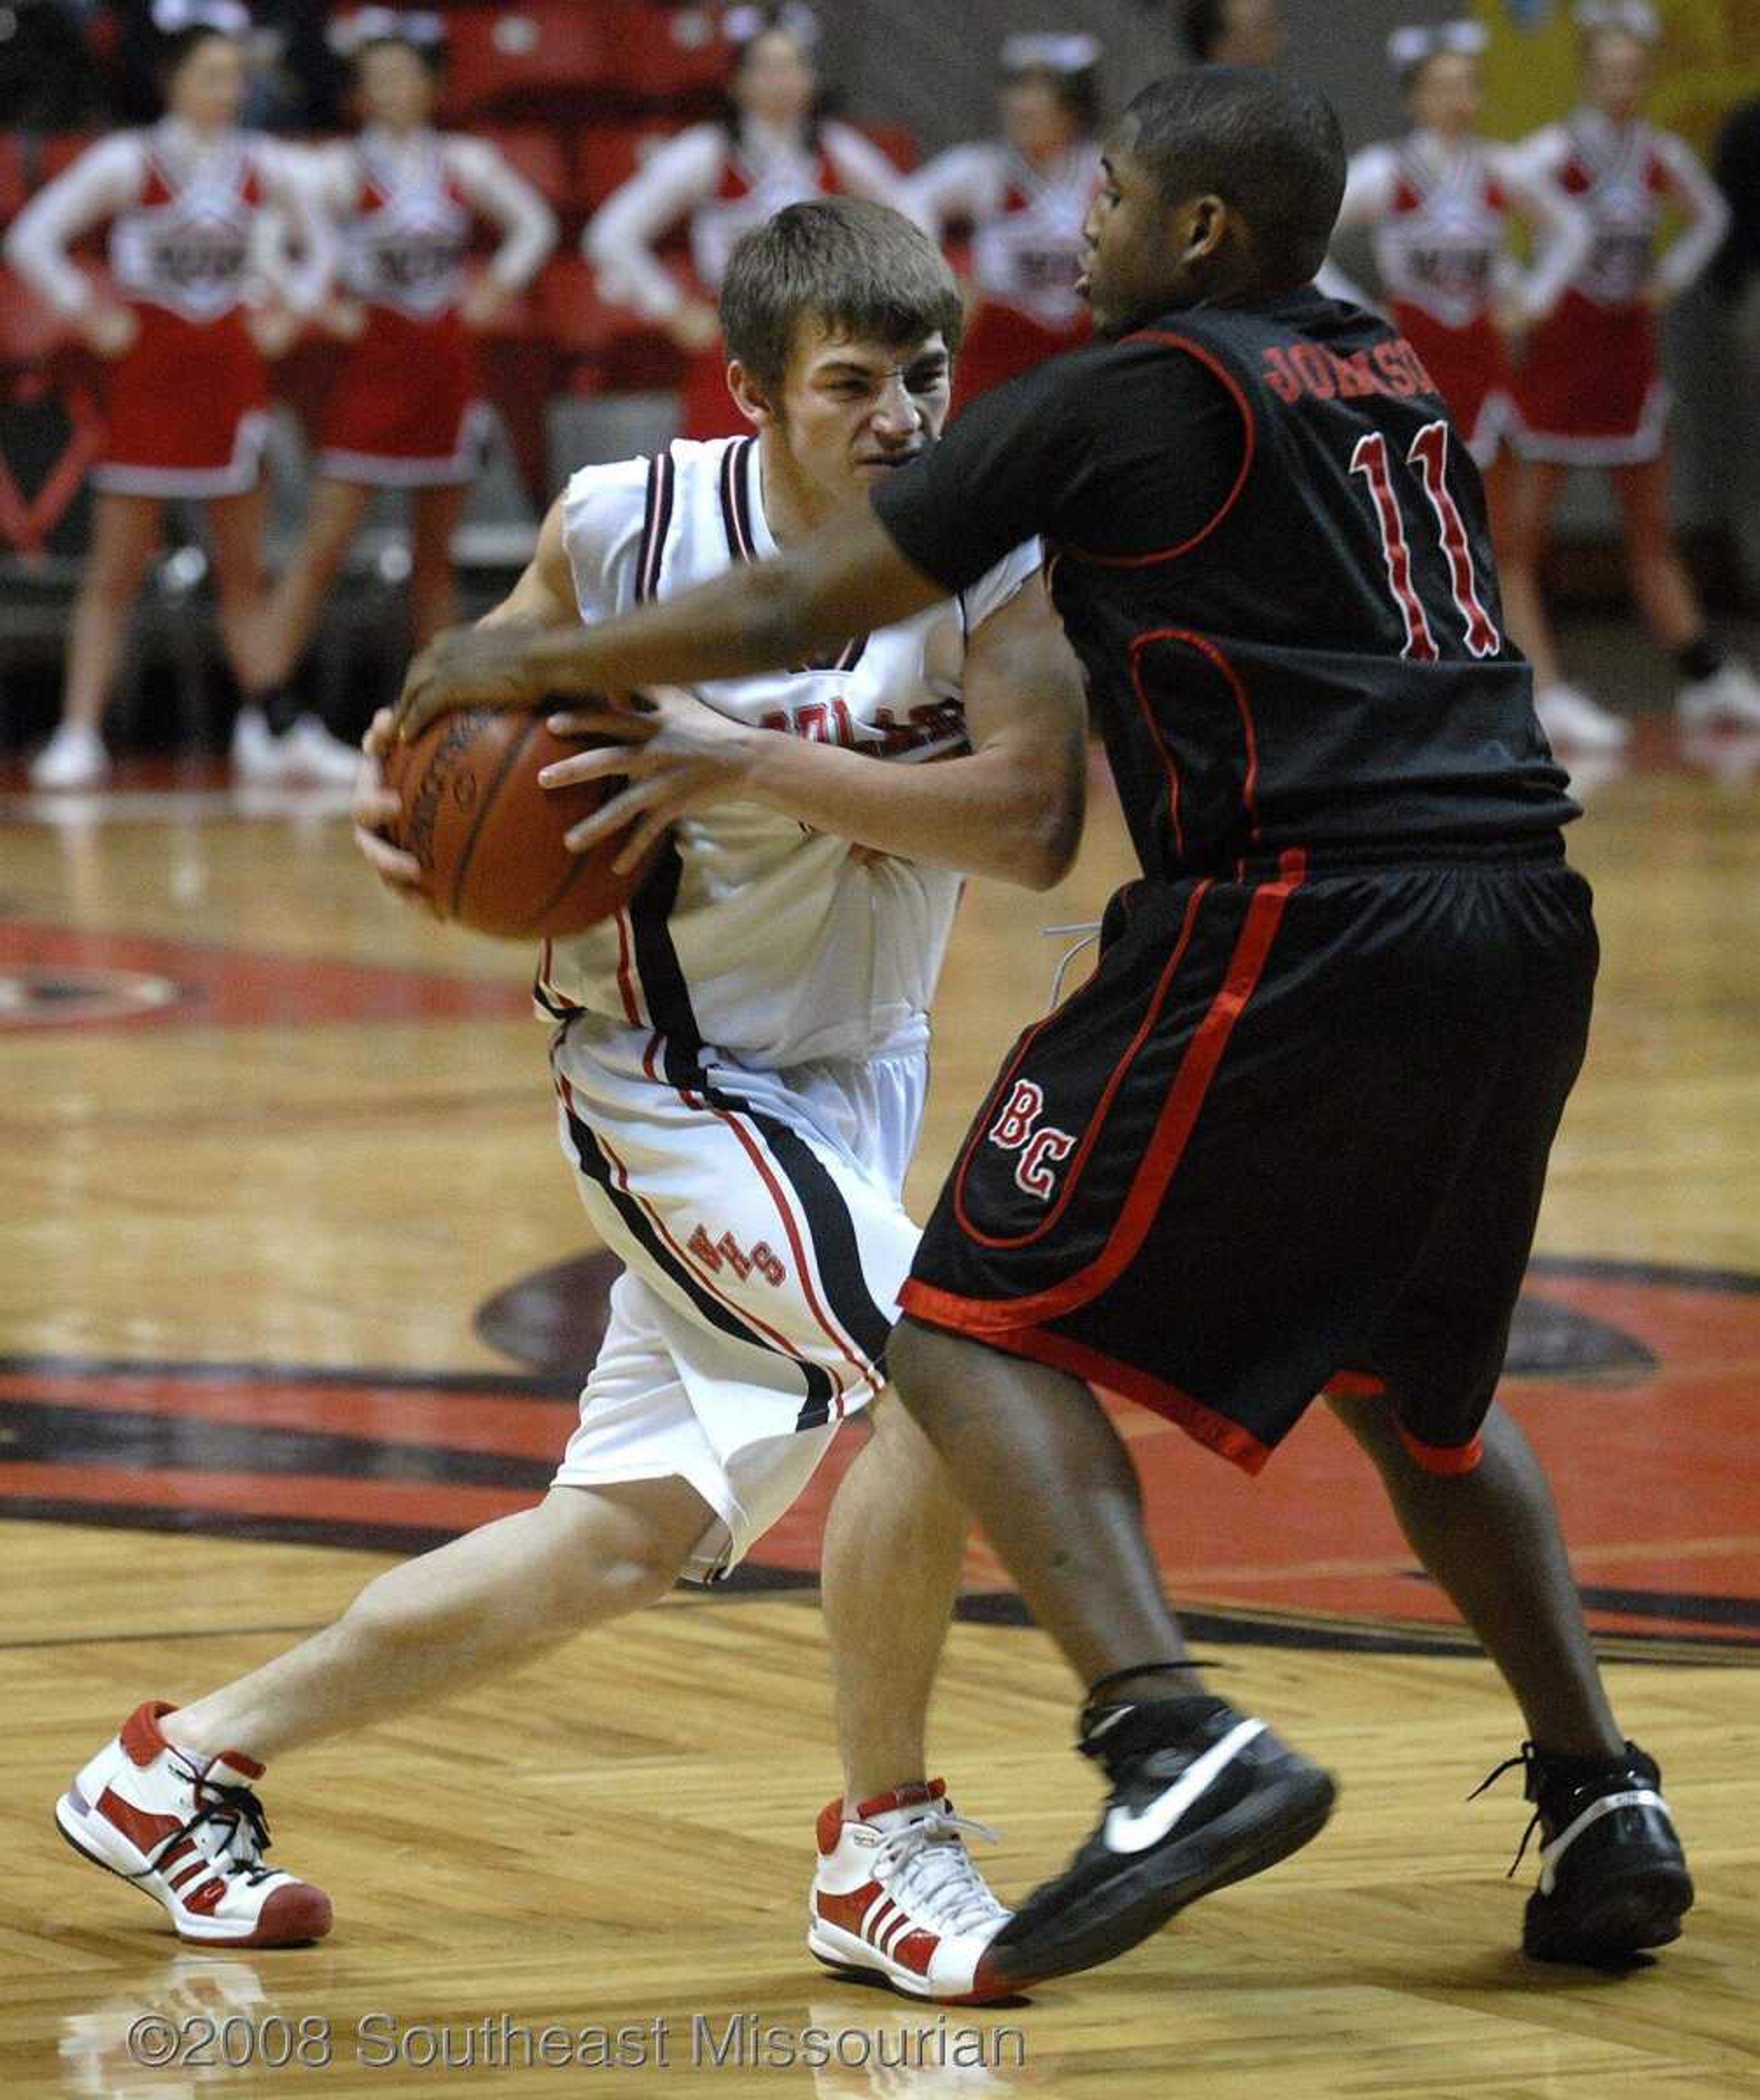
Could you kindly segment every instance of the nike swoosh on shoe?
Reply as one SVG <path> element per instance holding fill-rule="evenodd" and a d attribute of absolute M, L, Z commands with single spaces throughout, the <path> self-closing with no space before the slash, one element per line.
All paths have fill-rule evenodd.
<path fill-rule="evenodd" d="M 1140 1811 L 1115 1807 L 1108 1813 L 1102 1829 L 1107 1849 L 1119 1855 L 1145 1851 L 1163 1840 L 1224 1768 L 1253 1740 L 1265 1731 L 1266 1723 L 1257 1718 L 1243 1721 L 1188 1767 L 1180 1778 Z"/>

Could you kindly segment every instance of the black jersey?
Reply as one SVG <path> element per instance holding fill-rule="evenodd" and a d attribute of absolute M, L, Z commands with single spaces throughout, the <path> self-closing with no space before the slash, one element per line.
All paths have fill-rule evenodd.
<path fill-rule="evenodd" d="M 951 589 L 964 587 L 1026 537 L 1044 536 L 1058 610 L 1082 660 L 1138 853 L 1152 876 L 1215 868 L 1291 846 L 1423 854 L 1455 841 L 1479 847 L 1546 834 L 1577 814 L 1533 712 L 1529 667 L 1504 634 L 1480 476 L 1416 352 L 1380 318 L 1306 288 L 1261 307 L 1189 310 L 1046 365 L 975 403 L 928 453 L 874 491 L 876 512 L 906 556 Z"/>

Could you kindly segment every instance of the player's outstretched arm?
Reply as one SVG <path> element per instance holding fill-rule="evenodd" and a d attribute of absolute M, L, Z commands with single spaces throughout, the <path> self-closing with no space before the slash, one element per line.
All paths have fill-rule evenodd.
<path fill-rule="evenodd" d="M 793 548 L 768 561 L 739 565 L 707 584 L 615 620 L 583 627 L 571 615 L 566 629 L 523 635 L 514 631 L 510 598 L 508 619 L 443 632 L 415 660 L 395 710 L 399 732 L 408 739 L 442 712 L 465 706 L 514 708 L 716 677 L 740 677 L 785 666 L 861 633 L 892 624 L 951 595 L 906 559 L 872 512 L 862 506 L 845 513 Z"/>
<path fill-rule="evenodd" d="M 935 764 L 883 763 L 871 755 L 729 720 L 690 695 L 660 689 L 647 712 L 633 717 L 603 708 L 551 717 L 558 732 L 613 738 L 611 745 L 554 763 L 540 777 L 548 788 L 604 777 L 626 777 L 631 783 L 568 835 L 571 846 L 584 851 L 631 825 L 617 865 L 633 866 L 666 827 L 683 814 L 727 799 L 760 802 L 816 829 L 883 853 L 1043 890 L 1066 872 L 1080 837 L 1085 792 L 1085 697 L 1079 669 L 1037 575 L 975 630 L 967 649 L 963 686 L 970 753 Z"/>

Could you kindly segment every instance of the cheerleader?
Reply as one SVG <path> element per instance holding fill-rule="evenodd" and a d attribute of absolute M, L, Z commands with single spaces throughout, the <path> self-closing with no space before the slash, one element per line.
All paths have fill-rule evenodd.
<path fill-rule="evenodd" d="M 278 679 L 289 676 L 375 488 L 407 490 L 411 496 L 411 611 L 417 646 L 457 617 L 450 545 L 468 485 L 477 474 L 489 410 L 479 397 L 474 338 L 528 282 L 555 245 L 556 222 L 543 200 L 487 142 L 431 129 L 444 36 L 439 16 L 370 6 L 332 24 L 331 43 L 351 64 L 365 126 L 358 138 L 315 149 L 305 157 L 309 188 L 342 238 L 341 290 L 320 320 L 349 346 L 322 419 L 305 532 L 271 598 L 267 622 L 269 664 Z M 484 271 L 467 285 L 463 258 L 478 215 L 500 228 L 501 242 Z"/>
<path fill-rule="evenodd" d="M 744 427 L 728 395 L 715 300 L 733 246 L 740 236 L 791 204 L 823 195 L 848 194 L 906 208 L 902 175 L 879 149 L 849 126 L 815 117 L 817 20 L 804 5 L 731 8 L 722 24 L 733 51 L 726 117 L 690 128 L 656 151 L 631 179 L 607 199 L 586 229 L 582 246 L 607 301 L 630 307 L 660 327 L 689 358 L 684 386 L 684 435 L 706 439 L 735 433 Z M 655 245 L 688 218 L 690 280 L 682 285 L 657 258 Z"/>
<path fill-rule="evenodd" d="M 1589 222 L 1549 184 L 1531 181 L 1511 149 L 1475 135 L 1483 104 L 1478 62 L 1487 34 L 1475 21 L 1397 29 L 1389 39 L 1388 55 L 1414 121 L 1404 139 L 1366 147 L 1350 160 L 1339 225 L 1370 228 L 1380 286 L 1392 318 L 1423 359 L 1496 501 L 1508 461 L 1503 442 L 1511 416 L 1509 342 L 1549 312 L 1590 251 Z M 1533 267 L 1522 271 L 1508 250 L 1511 218 L 1525 222 L 1536 240 Z"/>
<path fill-rule="evenodd" d="M 7 237 L 6 258 L 35 293 L 70 321 L 110 368 L 108 443 L 95 470 L 92 545 L 73 615 L 60 725 L 30 770 L 34 787 L 71 788 L 96 785 L 109 773 L 101 721 L 135 599 L 157 545 L 165 499 L 199 498 L 206 513 L 224 647 L 247 700 L 240 721 L 267 737 L 257 702 L 273 682 L 262 652 L 260 554 L 264 495 L 260 470 L 269 421 L 266 358 L 280 355 L 327 289 L 333 245 L 280 146 L 236 127 L 246 86 L 243 42 L 250 20 L 238 0 L 157 0 L 152 18 L 163 40 L 161 73 L 167 114 L 153 127 L 112 135 L 92 148 L 27 205 Z M 322 771 L 329 756 L 321 724 L 294 723 L 280 747 L 278 771 Z M 71 242 L 108 220 L 112 293 L 101 290 L 68 257 Z M 291 232 L 302 254 L 297 268 L 285 249 Z"/>
<path fill-rule="evenodd" d="M 1727 227 L 1727 207 L 1687 146 L 1639 117 L 1659 24 L 1643 0 L 1591 0 L 1575 13 L 1583 34 L 1584 103 L 1566 121 L 1544 129 L 1521 149 L 1530 174 L 1568 192 L 1592 222 L 1593 247 L 1550 318 L 1535 329 L 1515 379 L 1516 445 L 1525 461 L 1515 536 L 1518 566 L 1537 576 L 1560 484 L 1573 465 L 1611 469 L 1620 505 L 1633 593 L 1653 637 L 1672 655 L 1681 676 L 1676 708 L 1683 726 L 1760 726 L 1760 686 L 1746 664 L 1724 654 L 1709 636 L 1700 603 L 1675 546 L 1668 517 L 1668 390 L 1659 372 L 1654 315 L 1696 280 L 1714 256 Z M 1559 678 L 1556 651 L 1536 599 L 1534 620 L 1516 634 L 1534 663 L 1543 719 L 1556 740 L 1588 748 L 1614 749 L 1628 739 L 1629 725 Z M 1683 216 L 1686 227 L 1659 258 L 1655 239 L 1665 210 Z"/>
<path fill-rule="evenodd" d="M 955 369 L 955 406 L 1089 337 L 1088 312 L 1077 290 L 1085 220 L 1100 180 L 1098 67 L 1102 47 L 1084 34 L 1024 34 L 1008 38 L 1001 49 L 999 94 L 1002 139 L 957 146 L 937 157 L 907 184 L 910 210 L 939 239 L 955 223 L 972 227 L 969 285 L 973 310 Z"/>

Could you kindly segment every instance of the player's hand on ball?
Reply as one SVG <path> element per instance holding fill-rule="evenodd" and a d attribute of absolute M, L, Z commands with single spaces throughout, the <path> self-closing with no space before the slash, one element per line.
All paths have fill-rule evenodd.
<path fill-rule="evenodd" d="M 629 827 L 629 834 L 611 865 L 620 873 L 633 867 L 677 817 L 740 794 L 756 757 L 752 732 L 683 690 L 659 686 L 636 704 L 639 712 L 630 712 L 607 704 L 553 714 L 547 719 L 553 735 L 602 739 L 595 748 L 548 765 L 539 776 L 540 786 L 554 789 L 592 779 L 622 777 L 630 783 L 565 835 L 570 850 L 583 854 Z"/>
<path fill-rule="evenodd" d="M 535 707 L 548 699 L 591 699 L 596 697 L 569 662 L 573 633 L 523 621 L 509 620 L 442 630 L 412 661 L 393 713 L 395 734 L 410 742 L 440 714 L 463 708 L 512 710 Z"/>
<path fill-rule="evenodd" d="M 363 739 L 363 760 L 356 774 L 351 803 L 354 841 L 359 851 L 387 887 L 407 901 L 437 916 L 435 907 L 420 888 L 421 869 L 416 857 L 394 846 L 382 834 L 383 827 L 395 821 L 400 812 L 400 797 L 385 783 L 382 763 L 393 741 L 393 717 L 388 708 L 377 710 Z"/>

